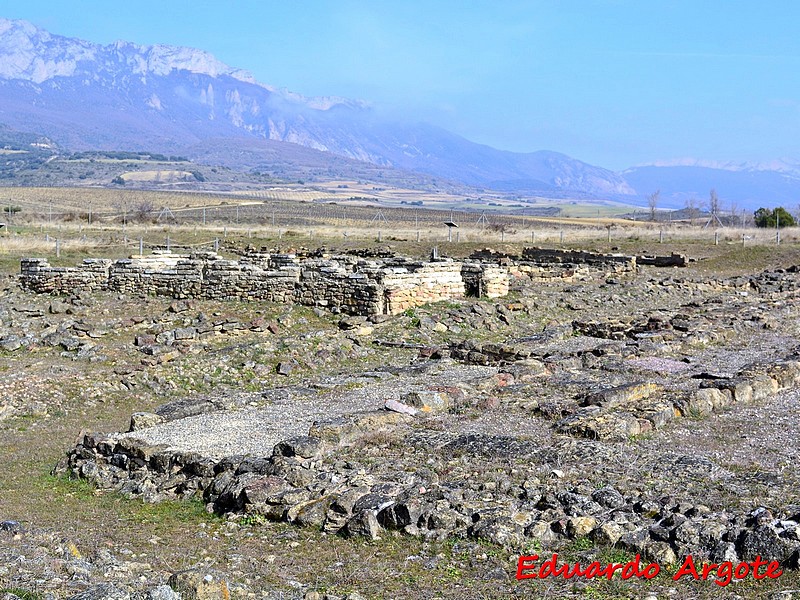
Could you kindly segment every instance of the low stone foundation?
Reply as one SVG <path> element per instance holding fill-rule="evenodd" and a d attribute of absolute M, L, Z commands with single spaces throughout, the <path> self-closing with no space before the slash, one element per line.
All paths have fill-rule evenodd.
<path fill-rule="evenodd" d="M 265 455 L 213 457 L 142 441 L 150 426 L 222 409 L 214 403 L 193 404 L 179 401 L 159 408 L 155 413 L 135 413 L 129 434 L 84 433 L 55 471 L 87 479 L 100 487 L 154 502 L 166 498 L 202 498 L 209 509 L 223 515 L 288 522 L 346 536 L 377 540 L 389 531 L 441 539 L 449 536 L 470 537 L 521 550 L 534 541 L 554 547 L 587 537 L 601 546 L 614 546 L 651 561 L 672 564 L 691 554 L 704 561 L 750 560 L 757 555 L 768 556 L 790 570 L 800 567 L 800 542 L 798 538 L 799 508 L 718 511 L 683 499 L 680 494 L 652 499 L 645 493 L 617 489 L 609 485 L 584 492 L 559 481 L 564 473 L 554 469 L 547 478 L 535 477 L 552 462 L 551 450 L 523 439 L 497 435 L 448 433 L 419 426 L 465 393 L 460 387 L 438 387 L 405 395 L 403 402 L 387 401 L 387 410 L 368 410 L 315 422 L 306 433 L 281 440 Z M 591 393 L 585 399 L 595 418 L 591 425 L 579 415 L 555 425 L 558 431 L 592 439 L 576 442 L 558 441 L 558 457 L 569 463 L 582 456 L 608 452 L 593 430 L 619 425 L 600 417 L 629 417 L 627 422 L 645 421 L 618 409 L 630 403 L 642 408 L 658 386 L 643 382 Z M 729 380 L 719 380 L 694 392 L 686 408 L 705 415 L 721 410 L 733 403 L 753 403 L 800 384 L 800 362 L 788 361 L 768 367 L 752 367 Z M 710 460 L 697 456 L 664 457 L 664 469 L 694 473 L 716 467 Z M 496 480 L 497 461 L 518 461 L 527 467 Z M 503 372 L 472 385 L 502 382 Z M 669 403 L 663 409 L 671 415 L 677 407 Z"/>
<path fill-rule="evenodd" d="M 323 307 L 334 312 L 354 315 L 397 314 L 409 308 L 433 302 L 463 298 L 468 293 L 464 280 L 469 280 L 469 291 L 475 295 L 498 297 L 508 294 L 509 269 L 494 264 L 462 263 L 448 260 L 420 262 L 400 257 L 373 260 L 347 255 L 321 255 L 305 258 L 293 254 L 247 253 L 239 261 L 227 260 L 212 251 L 184 254 L 157 252 L 150 256 L 135 255 L 123 260 L 87 259 L 79 266 L 70 268 L 53 267 L 43 258 L 27 258 L 21 260 L 21 285 L 27 290 L 39 293 L 63 294 L 103 289 L 132 294 L 169 296 L 180 299 L 197 298 L 220 300 L 260 300 Z"/>

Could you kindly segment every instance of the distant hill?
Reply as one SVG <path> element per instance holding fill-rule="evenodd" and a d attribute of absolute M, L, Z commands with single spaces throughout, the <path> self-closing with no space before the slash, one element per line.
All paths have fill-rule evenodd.
<path fill-rule="evenodd" d="M 793 208 L 800 204 L 800 173 L 789 171 L 775 171 L 750 168 L 737 170 L 692 166 L 645 166 L 626 170 L 622 174 L 627 182 L 644 196 L 659 189 L 662 206 L 667 207 L 683 207 L 693 200 L 696 206 L 707 206 L 711 188 L 717 191 L 723 210 L 729 210 L 734 203 L 740 208 L 754 210 L 762 205 L 782 205 Z"/>

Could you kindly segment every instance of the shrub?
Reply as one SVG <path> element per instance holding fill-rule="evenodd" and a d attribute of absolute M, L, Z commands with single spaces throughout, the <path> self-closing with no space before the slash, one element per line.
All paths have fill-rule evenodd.
<path fill-rule="evenodd" d="M 787 227 L 795 226 L 796 222 L 793 216 L 782 207 L 778 207 L 771 211 L 763 207 L 754 212 L 754 217 L 755 225 L 762 228 Z"/>

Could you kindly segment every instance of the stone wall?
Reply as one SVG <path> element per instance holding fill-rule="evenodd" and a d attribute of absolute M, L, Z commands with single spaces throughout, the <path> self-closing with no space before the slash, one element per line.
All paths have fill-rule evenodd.
<path fill-rule="evenodd" d="M 667 256 L 630 256 L 617 253 L 604 253 L 576 250 L 548 249 L 529 247 L 524 248 L 521 255 L 513 255 L 492 250 L 487 248 L 473 253 L 470 258 L 482 261 L 493 261 L 498 264 L 508 266 L 513 276 L 527 276 L 536 281 L 543 281 L 553 279 L 564 279 L 577 280 L 586 279 L 595 274 L 622 274 L 635 272 L 639 264 L 660 267 L 686 267 L 690 261 L 686 256 L 674 253 Z"/>
<path fill-rule="evenodd" d="M 467 296 L 495 298 L 507 296 L 509 289 L 510 267 L 480 263 L 463 263 L 461 270 L 461 275 L 464 282 L 465 290 Z"/>
<path fill-rule="evenodd" d="M 464 282 L 461 272 L 461 263 L 451 262 L 436 262 L 434 263 L 417 263 L 409 266 L 391 267 L 384 272 L 382 281 L 385 288 L 385 313 L 390 314 L 398 314 L 409 308 L 429 303 L 462 297 L 466 296 Z"/>
<path fill-rule="evenodd" d="M 636 258 L 620 254 L 612 254 L 575 250 L 548 249 L 536 248 L 523 248 L 522 260 L 537 263 L 557 263 L 603 265 L 609 266 L 618 265 L 626 269 L 635 270 L 636 266 Z"/>
<path fill-rule="evenodd" d="M 63 293 L 70 290 L 90 290 L 106 288 L 109 280 L 109 270 L 113 261 L 106 259 L 85 259 L 79 267 L 73 268 L 52 267 L 45 258 L 22 258 L 21 263 L 21 269 L 23 284 L 25 288 L 38 293 Z"/>
<path fill-rule="evenodd" d="M 462 298 L 468 293 L 464 282 L 469 279 L 473 293 L 498 298 L 508 293 L 508 268 L 492 264 L 472 263 L 468 266 L 452 261 L 419 262 L 400 257 L 372 259 L 346 255 L 342 256 L 320 253 L 306 257 L 289 254 L 273 254 L 265 252 L 248 252 L 238 261 L 225 259 L 213 252 L 178 254 L 161 251 L 147 256 L 135 255 L 123 260 L 89 259 L 73 268 L 53 267 L 44 259 L 22 259 L 21 264 L 21 285 L 33 292 L 58 294 L 105 289 L 135 295 L 163 295 L 181 299 L 198 298 L 221 300 L 259 300 L 315 306 L 353 315 L 396 314 L 413 307 L 433 302 Z"/>
<path fill-rule="evenodd" d="M 521 255 L 514 255 L 495 251 L 489 248 L 474 252 L 469 259 L 478 261 L 485 267 L 487 263 L 492 262 L 501 267 L 507 269 L 511 277 L 529 279 L 536 282 L 545 282 L 554 280 L 571 281 L 589 280 L 594 277 L 635 273 L 637 269 L 637 261 L 636 257 L 619 254 L 608 254 L 586 251 L 554 249 L 546 249 L 530 247 L 524 248 Z M 500 295 L 504 295 L 504 282 L 502 277 L 493 281 L 488 285 Z M 468 280 L 468 288 L 472 288 L 472 281 Z"/>

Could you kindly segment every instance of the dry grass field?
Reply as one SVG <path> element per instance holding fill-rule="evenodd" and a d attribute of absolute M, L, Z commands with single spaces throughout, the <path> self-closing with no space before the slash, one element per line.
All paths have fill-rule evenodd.
<path fill-rule="evenodd" d="M 5 212 L 5 237 L 38 237 L 45 240 L 60 239 L 65 243 L 88 238 L 105 238 L 107 245 L 126 238 L 165 239 L 168 232 L 175 238 L 193 237 L 198 230 L 206 232 L 205 237 L 235 236 L 269 240 L 294 239 L 360 241 L 441 243 L 445 242 L 555 244 L 563 245 L 592 243 L 609 248 L 630 242 L 655 243 L 654 254 L 662 244 L 688 240 L 699 245 L 738 244 L 746 246 L 776 244 L 776 231 L 765 229 L 704 226 L 703 220 L 652 223 L 613 215 L 631 207 L 591 206 L 569 203 L 548 205 L 561 211 L 557 216 L 536 215 L 537 201 L 518 209 L 500 205 L 473 210 L 447 207 L 458 200 L 457 196 L 433 195 L 407 190 L 367 190 L 365 186 L 342 190 L 338 186 L 351 184 L 335 183 L 310 190 L 302 186 L 273 187 L 265 190 L 218 193 L 95 188 L 7 188 L 0 190 L 0 202 Z M 781 230 L 781 241 L 788 244 L 800 239 L 797 229 Z M 425 202 L 423 207 L 398 204 L 397 198 L 404 195 Z M 459 226 L 450 232 L 444 223 L 450 220 Z"/>

